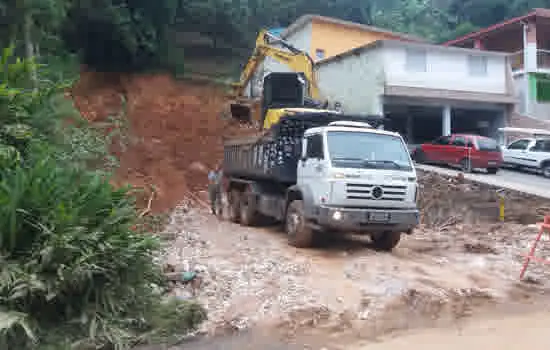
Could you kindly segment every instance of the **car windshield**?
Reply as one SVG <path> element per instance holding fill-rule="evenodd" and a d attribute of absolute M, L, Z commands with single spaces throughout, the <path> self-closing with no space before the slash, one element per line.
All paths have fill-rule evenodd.
<path fill-rule="evenodd" d="M 490 138 L 477 138 L 476 141 L 479 150 L 482 151 L 500 151 L 497 141 L 494 140 Z"/>
<path fill-rule="evenodd" d="M 340 168 L 375 168 L 392 169 L 410 171 L 412 167 L 407 149 L 400 138 L 392 135 L 362 132 L 340 131 L 329 131 L 327 134 L 328 148 L 332 166 Z"/>

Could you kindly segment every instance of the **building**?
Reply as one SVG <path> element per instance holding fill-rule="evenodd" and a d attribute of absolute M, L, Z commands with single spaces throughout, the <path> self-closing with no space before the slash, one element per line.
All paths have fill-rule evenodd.
<path fill-rule="evenodd" d="M 545 121 L 550 121 L 550 9 L 535 9 L 526 15 L 514 18 L 508 20 L 444 43 L 443 45 L 491 51 L 504 52 L 510 54 L 510 61 L 516 94 L 519 102 L 516 109 L 517 114 L 525 117 L 517 120 L 518 126 L 543 127 L 540 123 L 529 122 L 528 117 L 533 117 Z"/>
<path fill-rule="evenodd" d="M 339 104 L 345 113 L 360 114 L 383 114 L 391 120 L 389 128 L 399 132 L 406 137 L 409 143 L 419 143 L 453 132 L 469 132 L 496 137 L 498 127 L 506 126 L 506 119 L 516 103 L 508 54 L 395 40 L 380 40 L 336 55 L 318 62 L 317 69 L 320 89 L 332 105 Z"/>
<path fill-rule="evenodd" d="M 269 31 L 273 34 L 277 35 L 295 47 L 307 53 L 316 61 L 329 58 L 357 47 L 362 46 L 383 39 L 389 39 L 409 41 L 424 42 L 424 39 L 405 34 L 397 33 L 375 27 L 323 16 L 313 15 L 304 15 L 282 31 L 278 28 Z M 290 71 L 288 67 L 268 57 L 259 68 L 246 89 L 247 97 L 259 97 L 261 93 L 263 78 L 271 72 L 283 72 Z"/>

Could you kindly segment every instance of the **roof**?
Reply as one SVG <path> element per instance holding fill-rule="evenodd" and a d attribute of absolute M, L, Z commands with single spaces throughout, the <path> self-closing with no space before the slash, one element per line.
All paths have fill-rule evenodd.
<path fill-rule="evenodd" d="M 465 35 L 446 42 L 441 45 L 448 46 L 454 45 L 478 38 L 489 33 L 515 24 L 519 24 L 523 21 L 531 19 L 538 17 L 550 18 L 550 9 L 536 8 L 530 12 L 525 15 L 517 17 L 512 18 L 508 20 L 501 22 L 480 30 Z"/>
<path fill-rule="evenodd" d="M 427 42 L 426 39 L 407 34 L 394 32 L 384 29 L 376 27 L 330 17 L 308 14 L 300 17 L 282 32 L 281 37 L 286 38 L 299 30 L 309 23 L 315 20 L 338 25 L 370 32 L 389 34 L 403 39 L 421 42 Z"/>
<path fill-rule="evenodd" d="M 352 49 L 334 56 L 329 57 L 318 62 L 315 64 L 318 66 L 342 59 L 348 56 L 359 55 L 360 53 L 381 47 L 405 47 L 452 52 L 469 53 L 477 55 L 500 57 L 508 57 L 507 53 L 491 51 L 481 51 L 477 49 L 473 49 L 457 47 L 450 47 L 426 43 L 411 42 L 396 40 L 377 40 L 377 41 Z"/>

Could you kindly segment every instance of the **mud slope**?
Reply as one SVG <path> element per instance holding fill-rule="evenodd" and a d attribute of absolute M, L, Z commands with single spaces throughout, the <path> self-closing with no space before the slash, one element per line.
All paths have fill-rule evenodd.
<path fill-rule="evenodd" d="M 92 121 L 102 121 L 110 115 L 120 114 L 121 96 L 126 96 L 128 125 L 132 141 L 128 149 L 119 153 L 121 165 L 117 175 L 119 181 L 146 188 L 154 186 L 156 193 L 152 207 L 155 212 L 170 210 L 189 193 L 204 189 L 206 185 L 206 171 L 222 158 L 222 135 L 232 131 L 239 133 L 247 131 L 222 121 L 220 115 L 225 103 L 225 93 L 221 87 L 205 84 L 177 82 L 167 75 L 152 75 L 126 76 L 82 71 L 79 83 L 71 91 L 76 105 L 86 118 Z"/>

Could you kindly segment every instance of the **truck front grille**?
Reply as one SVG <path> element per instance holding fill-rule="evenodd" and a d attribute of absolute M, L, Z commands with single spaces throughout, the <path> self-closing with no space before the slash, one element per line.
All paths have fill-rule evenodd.
<path fill-rule="evenodd" d="M 363 200 L 382 200 L 405 201 L 407 186 L 399 186 L 383 185 L 369 184 L 347 183 L 346 186 L 346 199 Z"/>

